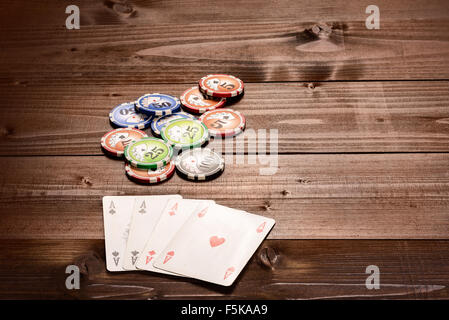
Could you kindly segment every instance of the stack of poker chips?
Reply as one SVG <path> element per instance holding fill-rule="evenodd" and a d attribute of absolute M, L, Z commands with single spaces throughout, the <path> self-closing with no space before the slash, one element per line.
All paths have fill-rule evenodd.
<path fill-rule="evenodd" d="M 179 99 L 171 95 L 158 93 L 145 94 L 133 102 L 124 103 L 117 106 L 110 112 L 109 117 L 111 123 L 116 129 L 105 134 L 101 140 L 101 145 L 105 154 L 112 157 L 125 159 L 125 172 L 130 179 L 138 183 L 149 184 L 162 182 L 173 176 L 175 170 L 182 178 L 195 181 L 211 180 L 219 176 L 224 170 L 224 160 L 220 155 L 204 146 L 209 142 L 210 136 L 227 138 L 236 136 L 245 130 L 246 120 L 241 113 L 229 108 L 223 108 L 229 101 L 233 101 L 242 97 L 244 92 L 244 85 L 242 81 L 234 76 L 221 74 L 207 75 L 200 79 L 197 86 L 187 89 Z M 149 137 L 146 132 L 142 131 L 151 127 L 153 137 Z"/>

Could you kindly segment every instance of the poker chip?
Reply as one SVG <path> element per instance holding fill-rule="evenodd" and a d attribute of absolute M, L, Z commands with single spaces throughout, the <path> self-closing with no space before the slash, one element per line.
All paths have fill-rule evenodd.
<path fill-rule="evenodd" d="M 192 113 L 199 114 L 225 106 L 226 99 L 222 98 L 218 99 L 211 99 L 206 96 L 199 90 L 198 85 L 187 90 L 182 94 L 180 98 L 182 105 L 183 109 L 187 111 Z"/>
<path fill-rule="evenodd" d="M 219 155 L 210 149 L 208 148 L 197 148 L 183 151 L 175 160 L 176 170 L 178 174 L 183 178 L 196 181 L 212 180 L 218 177 L 224 170 L 224 159 Z"/>
<path fill-rule="evenodd" d="M 137 112 L 135 108 L 134 103 L 128 102 L 129 103 L 124 103 L 117 106 L 109 113 L 109 117 L 110 121 L 114 126 L 124 128 L 147 129 L 150 124 L 152 120 L 152 116 L 151 116 Z"/>
<path fill-rule="evenodd" d="M 231 137 L 240 134 L 245 128 L 246 124 L 246 120 L 244 116 L 239 112 L 232 109 L 220 109 L 209 111 L 205 113 L 200 117 L 200 121 L 201 121 L 205 124 L 209 131 L 210 135 L 215 136 L 227 137 Z"/>
<path fill-rule="evenodd" d="M 157 93 L 153 93 L 151 94 L 146 94 L 142 96 L 136 100 L 135 105 L 136 110 L 142 113 L 147 114 L 153 116 L 161 116 L 171 114 L 180 111 L 180 107 L 181 105 L 179 99 L 170 95 Z"/>
<path fill-rule="evenodd" d="M 107 132 L 101 139 L 101 145 L 104 151 L 108 154 L 117 157 L 123 157 L 125 147 L 131 143 L 140 140 L 141 138 L 148 137 L 146 133 L 140 130 L 132 128 L 120 128 Z"/>
<path fill-rule="evenodd" d="M 200 91 L 208 96 L 226 98 L 234 97 L 238 96 L 242 94 L 244 90 L 244 86 L 243 81 L 231 75 L 219 74 L 211 74 L 213 75 L 208 75 L 200 79 L 198 86 Z"/>
<path fill-rule="evenodd" d="M 168 164 L 164 166 L 157 169 L 141 169 L 133 167 L 127 163 L 125 166 L 125 170 L 128 177 L 134 181 L 139 183 L 152 184 L 161 182 L 166 180 L 172 177 L 175 171 L 175 165 L 173 162 L 169 162 Z"/>
<path fill-rule="evenodd" d="M 156 169 L 164 166 L 169 163 L 173 155 L 173 150 L 171 146 L 162 140 L 157 138 L 147 137 L 148 138 L 143 138 L 130 144 L 125 148 L 124 155 L 127 161 L 134 167 L 145 169 Z"/>
<path fill-rule="evenodd" d="M 160 132 L 161 130 L 168 122 L 179 119 L 183 119 L 187 118 L 191 119 L 195 119 L 195 117 L 189 114 L 182 112 L 178 112 L 169 115 L 161 116 L 163 117 L 154 118 L 152 122 L 151 123 L 151 129 L 154 135 L 161 137 L 160 136 Z"/>
<path fill-rule="evenodd" d="M 200 147 L 209 140 L 209 133 L 207 127 L 203 123 L 198 120 L 194 119 L 189 119 L 180 119 L 171 121 L 164 126 L 161 131 L 161 135 L 164 140 L 174 148 L 179 149 L 184 149 Z"/>

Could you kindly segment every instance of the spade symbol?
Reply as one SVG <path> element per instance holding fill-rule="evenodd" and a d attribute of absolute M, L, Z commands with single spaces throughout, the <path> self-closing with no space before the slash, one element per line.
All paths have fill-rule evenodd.
<path fill-rule="evenodd" d="M 145 201 L 143 201 L 141 206 L 140 207 L 139 213 L 144 214 L 146 213 L 146 206 Z"/>
<path fill-rule="evenodd" d="M 112 253 L 114 262 L 117 267 L 120 259 L 119 254 L 119 252 L 115 251 L 113 252 Z"/>
<path fill-rule="evenodd" d="M 109 213 L 112 215 L 116 213 L 115 208 L 114 202 L 112 201 L 111 201 L 109 209 Z"/>
<path fill-rule="evenodd" d="M 133 251 L 131 252 L 132 256 L 131 258 L 132 262 L 132 265 L 135 265 L 136 261 L 137 261 L 139 252 L 137 251 Z"/>

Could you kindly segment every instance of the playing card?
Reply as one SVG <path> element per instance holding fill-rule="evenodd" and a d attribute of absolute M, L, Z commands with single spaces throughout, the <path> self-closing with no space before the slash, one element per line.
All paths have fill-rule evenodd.
<path fill-rule="evenodd" d="M 167 271 L 226 286 L 231 285 L 276 222 L 272 219 L 218 205 L 212 205 L 205 214 L 192 214 L 154 262 L 154 267 Z"/>
<path fill-rule="evenodd" d="M 104 226 L 105 240 L 106 262 L 107 270 L 112 271 L 124 271 L 122 268 L 124 251 L 126 247 L 126 243 L 128 238 L 131 215 L 134 204 L 135 196 L 106 196 L 102 198 L 103 204 L 103 210 Z"/>
<path fill-rule="evenodd" d="M 168 201 L 172 199 L 178 201 L 183 198 L 179 195 L 165 195 L 161 196 L 147 196 L 136 198 L 133 209 L 127 242 L 126 249 L 124 252 L 123 269 L 128 270 L 136 270 L 136 263 L 145 245 L 160 217 L 163 211 L 167 205 Z"/>
<path fill-rule="evenodd" d="M 203 200 L 177 199 L 175 200 L 170 200 L 167 205 L 145 246 L 144 253 L 138 260 L 137 267 L 139 269 L 162 273 L 173 274 L 173 273 L 153 267 L 153 263 L 159 254 L 166 246 L 172 238 L 191 215 L 195 213 L 198 214 L 205 214 L 209 208 L 216 203 L 213 201 Z"/>

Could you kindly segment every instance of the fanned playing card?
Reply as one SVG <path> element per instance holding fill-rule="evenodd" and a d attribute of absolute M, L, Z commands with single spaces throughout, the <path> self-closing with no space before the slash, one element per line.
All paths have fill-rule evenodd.
<path fill-rule="evenodd" d="M 162 273 L 173 274 L 173 273 L 159 269 L 153 267 L 153 263 L 161 251 L 164 249 L 171 239 L 178 231 L 181 227 L 192 214 L 197 214 L 201 215 L 206 213 L 210 207 L 214 205 L 215 201 L 201 200 L 177 199 L 169 201 L 157 224 L 147 242 L 144 250 L 137 262 L 137 268 L 144 270 Z"/>
<path fill-rule="evenodd" d="M 132 196 L 106 196 L 102 198 L 103 206 L 103 212 L 104 224 L 105 240 L 106 262 L 107 270 L 112 271 L 124 271 L 122 268 L 123 262 L 123 258 L 129 233 L 130 221 L 135 199 L 140 197 Z"/>
<path fill-rule="evenodd" d="M 226 286 L 231 285 L 274 225 L 275 221 L 269 218 L 229 208 L 219 205 L 214 205 L 204 214 L 192 214 L 162 252 L 156 259 L 153 265 L 157 268 L 174 273 Z"/>
<path fill-rule="evenodd" d="M 123 269 L 128 270 L 137 270 L 136 263 L 146 243 L 159 219 L 169 200 L 173 199 L 177 201 L 183 198 L 179 195 L 164 195 L 160 196 L 147 196 L 136 198 L 132 215 L 128 238 L 125 253 L 124 251 Z"/>

